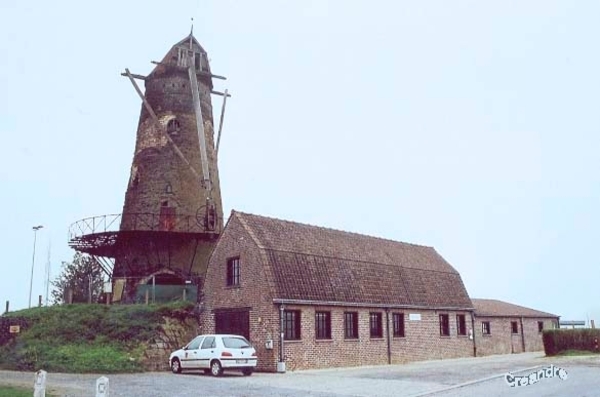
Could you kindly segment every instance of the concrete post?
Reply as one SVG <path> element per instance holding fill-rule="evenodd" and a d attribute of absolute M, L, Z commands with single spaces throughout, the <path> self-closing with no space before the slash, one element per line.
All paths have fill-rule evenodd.
<path fill-rule="evenodd" d="M 43 370 L 38 370 L 35 375 L 34 386 L 34 397 L 45 397 L 46 381 L 47 372 Z"/>
<path fill-rule="evenodd" d="M 155 275 L 153 275 L 152 278 L 152 302 L 153 304 L 155 303 L 156 289 L 155 291 L 156 286 Z"/>
<path fill-rule="evenodd" d="M 103 376 L 96 380 L 96 392 L 95 396 L 98 397 L 109 397 L 109 380 L 107 377 Z"/>

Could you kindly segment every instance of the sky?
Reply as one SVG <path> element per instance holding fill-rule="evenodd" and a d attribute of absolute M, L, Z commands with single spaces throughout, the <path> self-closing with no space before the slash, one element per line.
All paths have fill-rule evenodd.
<path fill-rule="evenodd" d="M 188 0 L 99 2 L 3 0 L 0 4 L 0 177 L 3 220 L 0 224 L 0 305 L 9 300 L 11 310 L 27 308 L 31 280 L 34 305 L 39 294 L 46 298 L 46 281 L 59 275 L 62 262 L 72 260 L 74 251 L 68 247 L 69 225 L 85 217 L 121 213 L 132 159 L 141 102 L 128 80 L 120 75 L 126 69 L 146 76 L 174 44 L 188 35 L 193 17 L 194 35 L 208 52 L 213 73 L 227 77 L 226 81 L 214 80 L 216 91 L 230 90 L 218 159 L 225 215 L 235 210 L 434 247 L 461 275 L 470 297 L 497 299 L 556 314 L 564 320 L 600 320 L 600 262 L 598 255 L 600 228 L 600 58 L 598 50 L 600 3 L 593 1 L 446 1 L 330 0 L 274 1 Z M 213 96 L 214 119 L 218 121 L 222 98 Z M 35 225 L 44 225 L 38 232 L 33 256 Z"/>

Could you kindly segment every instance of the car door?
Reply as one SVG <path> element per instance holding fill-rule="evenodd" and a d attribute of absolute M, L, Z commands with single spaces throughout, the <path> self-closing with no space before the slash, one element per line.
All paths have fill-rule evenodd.
<path fill-rule="evenodd" d="M 202 343 L 198 354 L 199 362 L 199 368 L 209 368 L 211 359 L 215 357 L 216 347 L 216 341 L 215 336 L 206 336 Z"/>
<path fill-rule="evenodd" d="M 182 357 L 181 364 L 182 368 L 189 369 L 195 368 L 199 368 L 200 363 L 199 360 L 199 350 L 200 346 L 205 338 L 204 336 L 198 336 L 191 341 L 184 349 L 184 356 Z"/>

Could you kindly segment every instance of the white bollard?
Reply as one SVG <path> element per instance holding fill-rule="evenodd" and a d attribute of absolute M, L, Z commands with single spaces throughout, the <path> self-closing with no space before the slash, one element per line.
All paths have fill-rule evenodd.
<path fill-rule="evenodd" d="M 98 378 L 96 382 L 96 397 L 109 397 L 109 380 L 107 377 L 103 376 L 99 378 Z"/>
<path fill-rule="evenodd" d="M 45 397 L 46 382 L 46 378 L 47 372 L 43 370 L 38 370 L 35 375 L 34 392 L 34 397 Z"/>

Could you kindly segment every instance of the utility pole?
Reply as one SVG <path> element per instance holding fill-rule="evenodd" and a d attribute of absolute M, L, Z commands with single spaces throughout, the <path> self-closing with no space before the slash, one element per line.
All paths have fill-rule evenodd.
<path fill-rule="evenodd" d="M 46 291 L 45 306 L 48 306 L 49 298 L 49 292 L 51 273 L 51 255 L 50 257 L 51 251 L 51 245 L 49 242 L 48 247 L 48 253 L 46 266 L 45 275 L 45 283 Z"/>
<path fill-rule="evenodd" d="M 32 261 L 31 275 L 30 279 L 29 300 L 29 308 L 31 308 L 32 287 L 34 270 L 35 260 L 35 255 L 36 241 L 37 231 L 43 227 L 42 225 L 38 225 L 33 227 L 32 228 L 34 232 L 33 252 Z"/>
<path fill-rule="evenodd" d="M 88 304 L 91 304 L 92 302 L 92 273 L 88 274 Z"/>

